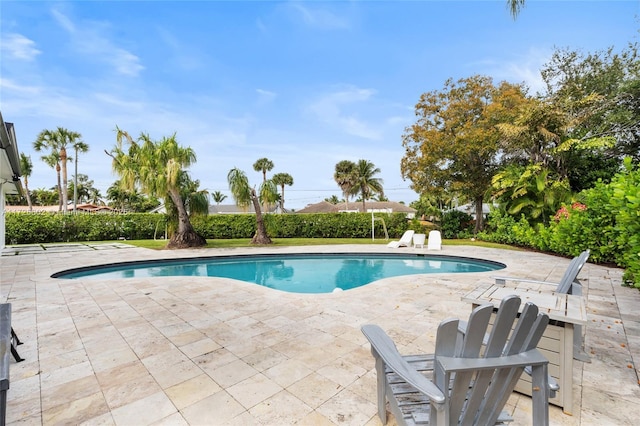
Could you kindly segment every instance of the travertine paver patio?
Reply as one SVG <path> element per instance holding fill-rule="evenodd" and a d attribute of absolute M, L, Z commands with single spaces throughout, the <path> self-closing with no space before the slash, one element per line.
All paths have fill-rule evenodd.
<path fill-rule="evenodd" d="M 284 293 L 252 284 L 217 278 L 139 278 L 117 281 L 51 279 L 51 273 L 73 267 L 131 260 L 267 252 L 427 252 L 411 248 L 395 249 L 371 245 L 165 251 L 153 251 L 120 244 L 110 245 L 5 248 L 1 259 L 1 300 L 13 303 L 13 324 L 24 344 L 18 348 L 26 361 L 12 365 L 7 424 L 208 425 L 229 424 L 376 425 L 375 374 L 369 348 L 359 329 L 364 323 L 377 323 L 390 333 L 403 353 L 432 351 L 436 325 L 448 316 L 467 317 L 471 307 L 459 299 L 467 292 L 490 279 L 491 273 L 417 275 L 391 278 L 341 293 L 314 295 Z M 622 270 L 587 264 L 580 275 L 587 300 L 586 351 L 591 355 L 592 363 L 574 362 L 575 414 L 569 417 L 556 407 L 550 408 L 552 425 L 611 425 L 636 424 L 640 414 L 640 391 L 637 367 L 640 354 L 640 292 L 620 285 Z M 505 274 L 549 280 L 559 280 L 570 260 L 538 253 L 446 245 L 440 254 L 468 256 L 500 261 L 508 265 Z M 514 394 L 508 404 L 518 424 L 530 424 L 530 398 Z"/>

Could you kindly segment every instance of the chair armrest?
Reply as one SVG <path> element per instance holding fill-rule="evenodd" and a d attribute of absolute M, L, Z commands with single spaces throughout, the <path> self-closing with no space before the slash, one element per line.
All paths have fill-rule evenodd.
<path fill-rule="evenodd" d="M 376 325 L 364 325 L 361 329 L 363 333 L 370 343 L 374 357 L 381 358 L 386 366 L 405 381 L 425 395 L 436 404 L 443 404 L 445 401 L 445 396 L 441 390 L 432 382 L 409 365 L 402 357 L 391 339 L 381 328 Z"/>
<path fill-rule="evenodd" d="M 474 371 L 486 369 L 492 369 L 504 367 L 519 367 L 534 366 L 548 363 L 548 361 L 536 348 L 528 351 L 513 355 L 507 355 L 498 357 L 484 358 L 470 358 L 450 357 L 438 356 L 435 361 L 440 363 L 445 371 L 450 372 L 455 372 Z"/>
<path fill-rule="evenodd" d="M 492 277 L 495 281 L 495 284 L 502 285 L 506 284 L 507 281 L 518 282 L 522 282 L 548 285 L 557 287 L 559 283 L 550 282 L 546 281 L 534 280 L 522 278 L 514 277 L 506 277 L 494 276 Z"/>

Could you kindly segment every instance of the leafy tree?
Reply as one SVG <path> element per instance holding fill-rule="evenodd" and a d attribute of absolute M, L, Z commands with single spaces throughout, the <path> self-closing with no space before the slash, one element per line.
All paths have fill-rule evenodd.
<path fill-rule="evenodd" d="M 273 243 L 267 234 L 260 205 L 260 200 L 254 188 L 249 185 L 248 179 L 245 173 L 237 168 L 233 168 L 228 173 L 227 178 L 232 195 L 235 200 L 237 205 L 241 207 L 246 207 L 251 203 L 254 208 L 256 216 L 256 232 L 251 241 L 251 244 L 256 244 L 263 245 Z M 272 200 L 277 194 L 277 189 L 271 180 L 263 182 L 259 190 L 260 194 Z"/>
<path fill-rule="evenodd" d="M 640 62 L 638 52 L 637 41 L 618 53 L 611 47 L 606 50 L 587 54 L 567 49 L 559 49 L 555 51 L 550 61 L 544 65 L 541 74 L 547 86 L 547 96 L 553 103 L 561 106 L 574 123 L 568 132 L 571 139 L 583 141 L 598 138 L 610 137 L 615 143 L 607 146 L 604 155 L 617 157 L 621 162 L 623 157 L 630 156 L 637 161 L 640 160 L 640 77 Z"/>
<path fill-rule="evenodd" d="M 495 125 L 513 119 L 515 108 L 525 100 L 522 86 L 502 82 L 497 88 L 490 77 L 476 75 L 456 82 L 450 79 L 446 81 L 444 89 L 423 94 L 416 106 L 417 122 L 406 129 L 403 138 L 405 154 L 401 162 L 402 176 L 411 180 L 411 187 L 420 194 L 432 193 L 436 194 L 449 193 L 469 198 L 475 204 L 476 214 L 475 232 L 481 231 L 483 224 L 482 204 L 484 197 L 491 185 L 491 180 L 499 165 L 502 135 Z"/>
<path fill-rule="evenodd" d="M 83 174 L 79 174 L 76 178 L 74 174 L 74 179 L 69 185 L 69 194 L 73 194 L 75 202 L 100 204 L 101 195 L 99 190 L 93 186 L 95 181 L 89 179 L 87 175 Z M 75 186 L 75 182 L 77 182 L 77 189 Z"/>
<path fill-rule="evenodd" d="M 109 206 L 116 209 L 127 212 L 147 212 L 157 207 L 161 204 L 157 198 L 145 196 L 144 194 L 140 194 L 137 188 L 130 190 L 124 188 L 120 181 L 117 181 L 107 189 L 107 198 L 109 202 Z"/>
<path fill-rule="evenodd" d="M 273 183 L 281 188 L 281 193 L 279 201 L 280 203 L 280 208 L 281 212 L 284 212 L 284 190 L 285 186 L 292 186 L 294 183 L 293 177 L 287 173 L 276 173 L 272 178 Z"/>
<path fill-rule="evenodd" d="M 20 166 L 22 173 L 23 180 L 25 189 L 25 196 L 29 207 L 29 211 L 33 211 L 31 197 L 28 184 L 28 179 L 31 175 L 33 171 L 33 165 L 30 157 L 23 153 L 20 153 Z"/>
<path fill-rule="evenodd" d="M 211 193 L 211 196 L 214 202 L 218 205 L 228 197 L 220 191 L 213 191 L 215 192 Z"/>
<path fill-rule="evenodd" d="M 545 168 L 538 164 L 525 167 L 512 165 L 497 173 L 492 180 L 493 197 L 503 205 L 507 212 L 517 218 L 522 214 L 532 223 L 548 223 L 550 218 L 561 207 L 562 203 L 569 202 L 571 198 L 571 193 L 567 179 L 562 180 L 553 175 L 550 170 Z"/>
<path fill-rule="evenodd" d="M 370 199 L 373 194 L 379 194 L 384 196 L 383 186 L 383 180 L 379 178 L 374 177 L 375 175 L 380 173 L 380 169 L 376 167 L 373 163 L 363 159 L 360 159 L 357 163 L 355 169 L 355 184 L 352 190 L 354 195 L 360 194 L 362 201 L 362 211 L 366 213 L 366 208 L 365 204 L 366 200 Z"/>
<path fill-rule="evenodd" d="M 183 174 L 188 167 L 196 161 L 196 155 L 191 147 L 184 148 L 179 145 L 174 134 L 169 137 L 163 137 L 160 141 L 154 142 L 147 134 L 141 133 L 136 141 L 126 132 L 116 127 L 116 145 L 110 152 L 104 151 L 113 159 L 112 164 L 113 169 L 120 177 L 124 189 L 133 190 L 138 185 L 143 192 L 150 196 L 164 199 L 166 204 L 169 198 L 177 210 L 178 223 L 176 232 L 170 238 L 167 248 L 181 248 L 198 247 L 206 245 L 206 239 L 198 235 L 191 224 L 185 203 L 181 195 L 180 183 L 185 181 Z M 124 145 L 128 143 L 128 150 Z"/>
<path fill-rule="evenodd" d="M 345 199 L 345 209 L 348 210 L 348 202 L 349 196 L 353 193 L 353 189 L 357 183 L 357 174 L 356 165 L 354 162 L 347 160 L 343 160 L 335 165 L 334 179 L 342 191 Z"/>
<path fill-rule="evenodd" d="M 31 191 L 32 199 L 34 205 L 43 206 L 49 206 L 54 204 L 60 198 L 58 192 L 58 187 L 54 187 L 48 190 L 43 188 L 39 188 Z"/>
<path fill-rule="evenodd" d="M 263 176 L 263 182 L 267 181 L 266 175 L 267 171 L 271 171 L 274 167 L 274 163 L 270 160 L 267 158 L 259 158 L 253 165 L 254 170 L 258 172 L 262 172 Z"/>

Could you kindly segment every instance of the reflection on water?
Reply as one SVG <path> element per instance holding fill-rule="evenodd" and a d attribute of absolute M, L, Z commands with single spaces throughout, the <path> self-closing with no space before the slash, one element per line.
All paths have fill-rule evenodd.
<path fill-rule="evenodd" d="M 209 276 L 227 278 L 253 283 L 279 290 L 298 293 L 332 293 L 335 289 L 348 290 L 388 277 L 416 274 L 440 273 L 480 272 L 500 269 L 505 266 L 488 262 L 433 256 L 402 256 L 366 255 L 323 255 L 257 256 L 199 259 L 167 262 L 150 262 L 138 265 L 115 265 L 78 272 L 64 276 L 64 278 L 73 278 L 94 277 L 103 279 L 118 278 L 175 276 Z"/>
<path fill-rule="evenodd" d="M 334 288 L 339 288 L 343 290 L 347 290 L 361 286 L 363 282 L 368 283 L 381 279 L 383 275 L 384 260 L 378 259 L 348 259 L 343 261 L 342 266 L 335 275 Z"/>

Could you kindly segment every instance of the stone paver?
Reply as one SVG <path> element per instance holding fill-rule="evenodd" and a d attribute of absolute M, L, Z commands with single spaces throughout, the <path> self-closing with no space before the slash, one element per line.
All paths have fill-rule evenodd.
<path fill-rule="evenodd" d="M 222 425 L 380 425 L 376 412 L 376 383 L 373 360 L 359 326 L 376 322 L 393 337 L 402 353 L 432 352 L 437 323 L 451 316 L 466 318 L 471 307 L 460 299 L 477 285 L 490 281 L 492 273 L 412 275 L 381 280 L 360 288 L 338 293 L 313 295 L 285 293 L 253 284 L 219 278 L 179 277 L 137 278 L 115 281 L 95 279 L 64 280 L 49 278 L 52 273 L 75 267 L 124 261 L 228 254 L 334 252 L 333 246 L 158 251 L 136 248 L 123 244 L 10 247 L 3 251 L 0 266 L 0 300 L 13 303 L 13 325 L 24 344 L 18 348 L 26 361 L 11 365 L 11 386 L 8 396 L 7 424 Z M 640 348 L 640 291 L 621 286 L 622 269 L 587 264 L 581 273 L 588 313 L 584 348 L 591 358 L 591 363 L 574 362 L 575 415 L 567 416 L 558 407 L 550 407 L 552 425 L 632 425 L 640 418 L 638 370 Z M 504 262 L 508 267 L 499 274 L 555 281 L 561 277 L 570 259 L 531 252 L 445 245 L 439 254 L 475 257 Z M 517 424 L 530 424 L 530 398 L 513 394 L 508 404 Z M 339 252 L 427 252 L 421 248 L 390 249 L 384 246 L 339 246 Z"/>

